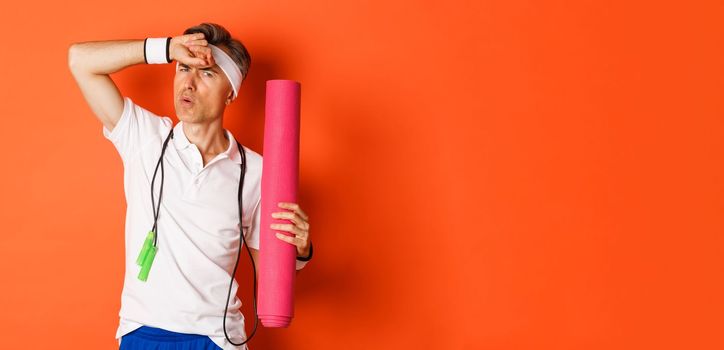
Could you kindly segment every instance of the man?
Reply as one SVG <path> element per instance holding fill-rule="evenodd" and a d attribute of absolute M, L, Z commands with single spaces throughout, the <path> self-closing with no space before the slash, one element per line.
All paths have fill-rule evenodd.
<path fill-rule="evenodd" d="M 165 38 L 86 42 L 71 44 L 68 56 L 70 69 L 87 103 L 103 125 L 103 135 L 113 143 L 124 163 L 124 183 L 127 206 L 125 229 L 126 270 L 116 337 L 122 349 L 247 349 L 246 345 L 237 348 L 226 339 L 223 320 L 232 272 L 240 246 L 238 191 L 242 157 L 233 134 L 223 128 L 223 116 L 226 106 L 236 99 L 239 85 L 248 73 L 250 58 L 245 47 L 218 24 L 202 23 L 169 40 Z M 169 117 L 159 117 L 121 94 L 109 75 L 129 66 L 146 63 L 167 63 L 173 60 L 177 61 L 173 89 L 175 111 L 179 121 L 174 127 Z M 247 162 L 242 196 L 244 240 L 258 266 L 262 156 L 240 144 L 245 151 Z M 288 219 L 290 224 L 272 224 L 278 238 L 297 247 L 297 274 L 311 254 L 308 217 L 296 203 L 280 203 L 280 211 L 272 214 L 273 219 Z M 233 280 L 231 294 L 234 298 L 228 307 L 226 332 L 236 344 L 246 340 L 241 302 L 235 295 L 239 285 Z M 138 274 L 137 260 L 150 228 L 156 232 L 157 252 L 145 281 Z M 163 181 L 154 176 L 160 160 Z"/>

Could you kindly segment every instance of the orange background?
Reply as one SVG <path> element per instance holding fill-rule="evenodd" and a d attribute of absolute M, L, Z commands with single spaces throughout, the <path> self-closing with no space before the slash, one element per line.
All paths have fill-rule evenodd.
<path fill-rule="evenodd" d="M 121 160 L 83 98 L 67 67 L 67 48 L 73 42 L 181 35 L 183 29 L 205 21 L 222 24 L 245 43 L 252 56 L 251 71 L 238 100 L 225 112 L 225 125 L 241 142 L 262 153 L 264 82 L 269 79 L 293 79 L 302 82 L 300 205 L 309 215 L 316 256 L 297 278 L 294 320 L 288 329 L 260 328 L 249 347 L 253 349 L 724 349 L 723 223 L 722 158 L 724 64 L 723 7 L 721 2 L 678 3 L 614 1 L 587 2 L 563 1 L 322 1 L 152 2 L 131 0 L 120 3 L 80 2 L 15 2 L 15 11 L 2 11 L 3 35 L 0 146 L 2 158 L 0 219 L 6 229 L 0 236 L 0 349 L 114 349 L 123 276 L 125 206 Z M 146 108 L 177 121 L 172 104 L 173 65 L 137 65 L 112 75 L 122 92 Z M 250 265 L 244 251 L 238 274 L 248 333 L 253 325 Z"/>

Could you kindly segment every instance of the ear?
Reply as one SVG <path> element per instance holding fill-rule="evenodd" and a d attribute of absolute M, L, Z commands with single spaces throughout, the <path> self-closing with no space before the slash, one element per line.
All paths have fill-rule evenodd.
<path fill-rule="evenodd" d="M 225 102 L 227 106 L 228 105 L 233 101 L 233 100 L 233 91 L 229 93 Z"/>

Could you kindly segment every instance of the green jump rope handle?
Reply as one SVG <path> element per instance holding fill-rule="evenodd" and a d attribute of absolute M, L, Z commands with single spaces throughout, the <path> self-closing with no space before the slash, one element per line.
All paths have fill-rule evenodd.
<path fill-rule="evenodd" d="M 138 276 L 138 279 L 142 281 L 146 281 L 157 250 L 157 246 L 153 246 L 153 241 L 156 233 L 152 230 L 148 232 L 148 233 L 143 246 L 136 261 L 137 265 L 142 266 Z"/>
<path fill-rule="evenodd" d="M 156 254 L 158 248 L 155 246 L 151 246 L 147 254 L 140 271 L 138 277 L 138 279 L 145 282 L 147 280 L 150 269 Z"/>
<path fill-rule="evenodd" d="M 148 253 L 153 244 L 155 233 L 152 229 L 151 231 L 149 231 L 145 240 L 142 248 L 137 258 L 136 263 L 137 265 L 142 266 L 143 266 L 145 260 Z"/>

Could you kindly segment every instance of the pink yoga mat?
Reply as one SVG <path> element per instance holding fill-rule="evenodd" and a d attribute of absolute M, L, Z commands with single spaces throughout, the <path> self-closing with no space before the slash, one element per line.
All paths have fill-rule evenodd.
<path fill-rule="evenodd" d="M 293 304 L 296 258 L 296 247 L 275 237 L 276 232 L 293 235 L 285 231 L 274 230 L 269 227 L 271 223 L 293 223 L 287 219 L 277 219 L 270 217 L 273 212 L 290 210 L 278 207 L 278 202 L 288 202 L 297 203 L 299 160 L 300 90 L 300 83 L 290 80 L 268 80 L 266 84 L 265 119 L 263 151 L 263 163 L 261 187 L 261 204 L 258 300 L 258 315 L 264 327 L 288 327 L 294 314 Z"/>

